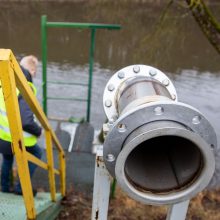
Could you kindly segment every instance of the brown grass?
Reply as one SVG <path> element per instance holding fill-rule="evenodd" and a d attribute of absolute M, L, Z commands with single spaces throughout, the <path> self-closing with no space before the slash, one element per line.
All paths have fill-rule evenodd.
<path fill-rule="evenodd" d="M 165 220 L 166 218 L 167 207 L 163 206 L 158 207 L 149 205 L 144 205 L 131 199 L 127 196 L 119 189 L 117 189 L 116 194 L 116 198 L 111 200 L 110 203 L 108 217 L 109 220 Z M 187 215 L 187 220 L 220 220 L 220 189 L 217 190 L 205 191 L 199 194 L 193 199 L 191 200 L 189 208 Z M 63 201 L 64 207 L 57 219 L 58 220 L 86 220 L 91 218 L 91 213 L 92 199 L 82 194 L 83 193 L 70 192 L 67 197 Z"/>

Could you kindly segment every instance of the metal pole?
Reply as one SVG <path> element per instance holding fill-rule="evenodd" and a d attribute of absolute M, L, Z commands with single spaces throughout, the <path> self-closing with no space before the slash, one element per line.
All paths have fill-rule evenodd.
<path fill-rule="evenodd" d="M 114 199 L 115 195 L 116 188 L 117 182 L 118 181 L 114 178 L 112 183 L 111 188 L 110 198 L 113 199 Z"/>
<path fill-rule="evenodd" d="M 91 29 L 91 38 L 90 45 L 89 62 L 89 72 L 88 89 L 88 93 L 87 98 L 88 96 L 87 107 L 87 122 L 91 121 L 90 120 L 90 109 L 91 99 L 92 85 L 93 69 L 94 58 L 95 44 L 95 35 L 96 29 Z"/>
<path fill-rule="evenodd" d="M 121 29 L 121 26 L 116 24 L 105 24 L 89 23 L 85 23 L 69 22 L 47 22 L 47 27 L 56 28 L 62 27 L 63 28 L 73 28 L 86 29 L 90 28 L 91 29 L 104 29 L 113 30 L 117 30 Z"/>
<path fill-rule="evenodd" d="M 109 201 L 110 187 L 111 178 L 105 166 L 103 159 L 103 146 L 99 146 L 97 150 L 96 157 L 95 169 L 94 182 L 93 194 L 92 213 L 92 220 L 107 220 L 108 212 Z"/>
<path fill-rule="evenodd" d="M 50 131 L 45 131 L 46 147 L 46 151 L 48 166 L 48 171 L 49 183 L 51 199 L 54 203 L 56 200 L 56 190 L 55 175 L 53 167 L 54 167 L 53 149 L 53 146 L 52 139 Z"/>
<path fill-rule="evenodd" d="M 184 201 L 180 203 L 175 204 L 170 206 L 168 210 L 168 214 L 166 220 L 185 220 L 189 204 L 190 200 L 185 200 L 187 201 Z"/>
<path fill-rule="evenodd" d="M 47 16 L 45 15 L 44 14 L 41 18 L 41 37 L 42 55 L 42 89 L 43 92 L 42 97 L 43 95 L 42 100 L 43 109 L 46 115 L 47 115 Z"/>

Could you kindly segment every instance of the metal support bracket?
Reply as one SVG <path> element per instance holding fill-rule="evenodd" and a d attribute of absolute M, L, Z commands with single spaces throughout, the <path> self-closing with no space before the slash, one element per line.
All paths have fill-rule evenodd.
<path fill-rule="evenodd" d="M 180 203 L 175 204 L 170 206 L 168 210 L 168 214 L 166 220 L 185 220 L 189 204 L 190 200 L 185 200 L 187 201 L 184 201 Z"/>
<path fill-rule="evenodd" d="M 95 169 L 94 182 L 93 194 L 92 213 L 92 220 L 107 220 L 108 212 L 110 189 L 111 178 L 105 166 L 103 159 L 103 146 L 101 145 L 97 148 L 96 157 Z"/>

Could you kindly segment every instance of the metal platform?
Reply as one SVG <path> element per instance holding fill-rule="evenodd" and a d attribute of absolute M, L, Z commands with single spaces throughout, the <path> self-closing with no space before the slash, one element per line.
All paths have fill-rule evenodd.
<path fill-rule="evenodd" d="M 11 193 L 4 193 L 0 192 L 0 219 L 3 220 L 25 220 L 26 218 L 26 212 L 22 196 L 15 195 Z M 37 213 L 37 219 L 42 220 L 44 220 L 55 219 L 61 208 L 60 202 L 62 198 L 60 193 L 56 193 L 57 202 L 51 202 L 50 195 L 50 193 L 40 192 L 41 193 L 37 193 L 36 197 L 34 198 L 36 211 Z"/>

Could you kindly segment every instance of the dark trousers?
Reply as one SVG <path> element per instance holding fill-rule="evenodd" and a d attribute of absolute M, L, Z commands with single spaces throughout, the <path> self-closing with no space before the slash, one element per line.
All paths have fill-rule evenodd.
<path fill-rule="evenodd" d="M 10 188 L 10 176 L 12 169 L 14 157 L 13 154 L 2 154 L 3 156 L 3 160 L 1 170 L 1 188 L 3 192 L 9 192 Z M 40 147 L 37 144 L 31 147 L 26 147 L 26 149 L 27 151 L 35 156 L 40 159 L 42 155 L 42 151 Z M 31 162 L 28 162 L 30 177 L 32 177 L 37 166 Z M 15 188 L 14 190 L 19 193 L 22 193 L 20 181 L 18 181 L 15 186 Z"/>

